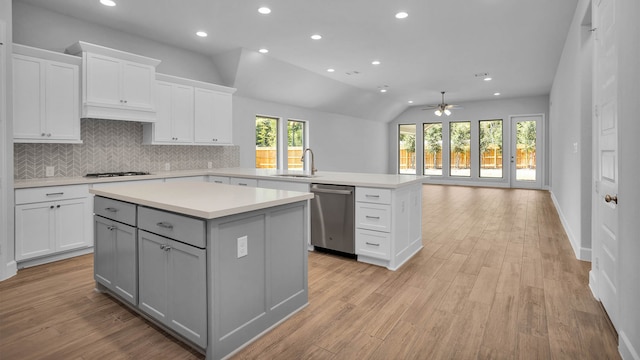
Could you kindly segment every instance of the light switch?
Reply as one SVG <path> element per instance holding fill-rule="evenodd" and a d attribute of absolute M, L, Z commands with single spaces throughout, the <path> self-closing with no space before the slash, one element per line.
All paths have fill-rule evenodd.
<path fill-rule="evenodd" d="M 579 143 L 575 142 L 573 144 L 573 152 L 576 153 L 578 152 L 578 144 Z"/>
<path fill-rule="evenodd" d="M 237 238 L 237 258 L 240 258 L 248 255 L 248 244 L 247 240 L 248 240 L 247 236 L 245 236 Z"/>

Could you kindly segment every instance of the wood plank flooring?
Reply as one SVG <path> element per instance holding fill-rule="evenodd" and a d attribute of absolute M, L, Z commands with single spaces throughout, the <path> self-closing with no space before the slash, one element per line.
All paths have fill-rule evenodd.
<path fill-rule="evenodd" d="M 309 306 L 235 355 L 236 359 L 618 359 L 617 339 L 599 305 L 587 287 L 590 264 L 576 260 L 548 193 L 544 191 L 478 188 L 426 185 L 423 199 L 423 250 L 396 272 L 325 254 L 309 253 Z M 88 255 L 20 271 L 16 277 L 0 283 L 0 359 L 199 359 L 203 357 L 120 305 L 110 297 L 94 291 L 92 256 Z"/>

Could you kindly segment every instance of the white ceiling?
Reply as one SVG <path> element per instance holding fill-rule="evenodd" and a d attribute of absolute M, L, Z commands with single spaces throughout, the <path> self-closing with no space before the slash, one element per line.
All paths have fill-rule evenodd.
<path fill-rule="evenodd" d="M 213 56 L 232 51 L 253 52 L 265 46 L 270 52 L 264 56 L 317 74 L 330 81 L 337 81 L 359 90 L 367 98 L 386 97 L 383 103 L 392 103 L 404 109 L 412 99 L 415 105 L 440 103 L 440 91 L 447 91 L 447 102 L 465 105 L 465 101 L 495 99 L 493 92 L 500 92 L 502 97 L 522 97 L 549 93 L 577 0 L 221 0 L 116 0 L 117 6 L 110 8 L 100 5 L 98 0 L 20 0 L 27 3 L 197 52 Z M 256 10 L 261 6 L 269 6 L 273 12 L 262 16 Z M 400 10 L 408 12 L 409 16 L 403 20 L 395 19 L 394 14 Z M 487 72 L 494 80 L 487 82 L 473 75 Z M 206 38 L 198 38 L 193 33 L 203 29 L 210 35 Z M 314 33 L 322 34 L 323 39 L 315 41 L 309 38 Z M 388 92 L 380 95 L 377 89 L 388 85 Z M 382 62 L 376 66 L 370 64 L 374 59 Z M 334 68 L 336 72 L 328 73 L 327 68 Z"/>

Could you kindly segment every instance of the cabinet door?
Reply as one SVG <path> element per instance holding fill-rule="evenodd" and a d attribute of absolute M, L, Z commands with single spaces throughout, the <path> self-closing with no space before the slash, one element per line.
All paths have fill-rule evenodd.
<path fill-rule="evenodd" d="M 15 220 L 16 260 L 22 260 L 50 254 L 55 251 L 54 230 L 54 223 L 55 205 L 51 202 L 46 203 L 40 203 L 19 205 L 15 207 Z"/>
<path fill-rule="evenodd" d="M 199 88 L 195 88 L 194 110 L 195 136 L 194 142 L 198 143 L 215 144 L 230 144 L 232 141 L 232 95 Z"/>
<path fill-rule="evenodd" d="M 117 59 L 102 55 L 87 53 L 85 59 L 85 96 L 86 94 L 85 103 L 92 104 L 114 106 L 120 107 L 123 103 L 120 94 L 120 85 L 121 61 Z"/>
<path fill-rule="evenodd" d="M 138 257 L 136 233 L 136 228 L 122 223 L 116 223 L 113 231 L 114 235 L 115 255 L 115 278 L 113 290 L 124 299 L 134 305 L 138 304 Z"/>
<path fill-rule="evenodd" d="M 54 227 L 55 231 L 56 251 L 64 251 L 78 248 L 91 246 L 93 242 L 89 230 L 91 222 L 90 215 L 92 211 L 89 198 L 78 199 L 59 201 L 55 203 L 55 223 Z"/>
<path fill-rule="evenodd" d="M 169 325 L 178 333 L 202 347 L 206 347 L 207 341 L 206 333 L 207 329 L 206 256 L 206 250 L 169 240 L 168 261 L 169 259 L 168 278 Z"/>
<path fill-rule="evenodd" d="M 152 66 L 125 61 L 122 61 L 122 73 L 121 94 L 124 106 L 136 108 L 142 110 L 155 110 L 154 93 L 155 75 L 155 68 Z"/>
<path fill-rule="evenodd" d="M 172 95 L 171 99 L 172 105 L 172 110 L 171 114 L 173 141 L 177 143 L 192 143 L 194 134 L 193 131 L 193 124 L 194 120 L 193 115 L 194 103 L 193 92 L 193 88 L 194 87 L 174 84 L 172 87 Z"/>
<path fill-rule="evenodd" d="M 45 111 L 45 125 L 46 133 L 51 135 L 51 139 L 69 140 L 80 139 L 79 90 L 79 71 L 78 66 L 56 62 L 46 62 L 46 68 L 45 93 L 46 93 L 44 105 Z"/>
<path fill-rule="evenodd" d="M 150 316 L 165 324 L 169 325 L 167 318 L 168 312 L 167 283 L 168 251 L 165 251 L 168 240 L 159 236 L 152 234 L 142 230 L 138 230 L 138 243 L 139 303 L 139 308 Z"/>
<path fill-rule="evenodd" d="M 166 82 L 158 81 L 155 88 L 156 90 L 157 105 L 156 110 L 156 121 L 153 125 L 153 141 L 158 142 L 168 142 L 172 141 L 172 132 L 171 128 L 172 124 L 171 120 L 172 118 L 172 104 L 171 100 L 172 96 L 172 84 Z"/>
<path fill-rule="evenodd" d="M 13 55 L 13 128 L 14 138 L 19 139 L 25 139 L 44 138 L 44 128 L 42 122 L 44 115 L 44 109 L 40 106 L 45 95 L 45 89 L 42 82 L 44 70 L 42 63 L 39 59 L 18 55 Z"/>
<path fill-rule="evenodd" d="M 99 216 L 94 216 L 94 235 L 95 239 L 94 256 L 94 279 L 103 285 L 112 290 L 114 289 L 115 273 L 115 263 L 114 259 L 116 255 L 115 248 L 114 234 L 113 230 L 116 223 L 114 221 L 103 218 Z"/>

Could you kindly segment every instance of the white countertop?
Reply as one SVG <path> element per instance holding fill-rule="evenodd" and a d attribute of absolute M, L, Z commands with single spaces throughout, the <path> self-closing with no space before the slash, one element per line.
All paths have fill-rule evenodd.
<path fill-rule="evenodd" d="M 204 169 L 157 172 L 150 175 L 102 178 L 70 177 L 57 177 L 23 180 L 14 180 L 15 189 L 49 186 L 55 186 L 81 184 L 88 184 L 168 178 L 194 176 L 218 176 L 252 178 L 266 180 L 273 180 L 308 183 L 316 183 L 357 186 L 385 188 L 397 188 L 417 183 L 424 183 L 428 178 L 427 176 L 390 174 L 358 173 L 318 171 L 313 177 L 303 177 L 281 176 L 286 174 L 297 175 L 304 174 L 299 171 L 290 171 L 271 169 L 233 168 L 223 168 L 219 169 Z"/>
<path fill-rule="evenodd" d="M 313 194 L 309 193 L 260 188 L 242 187 L 237 186 L 204 182 L 173 182 L 169 183 L 135 184 L 124 186 L 105 187 L 98 189 L 89 189 L 90 193 L 114 199 L 178 213 L 206 219 L 210 219 L 272 207 L 310 199 L 313 198 Z"/>

